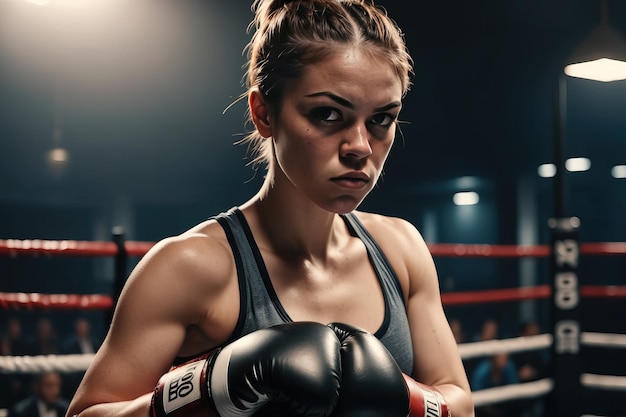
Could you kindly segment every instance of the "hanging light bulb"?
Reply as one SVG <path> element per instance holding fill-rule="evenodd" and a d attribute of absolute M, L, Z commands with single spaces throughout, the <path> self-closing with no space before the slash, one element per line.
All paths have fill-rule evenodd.
<path fill-rule="evenodd" d="M 626 79 L 626 43 L 618 31 L 611 27 L 608 22 L 608 14 L 606 1 L 602 1 L 602 20 L 600 25 L 578 46 L 569 59 L 564 71 L 568 76 L 606 82 L 621 80 Z"/>

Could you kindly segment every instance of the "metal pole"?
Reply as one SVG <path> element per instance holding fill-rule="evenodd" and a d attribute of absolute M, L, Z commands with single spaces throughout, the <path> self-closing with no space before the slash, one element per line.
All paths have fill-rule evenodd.
<path fill-rule="evenodd" d="M 121 227 L 113 227 L 112 238 L 117 247 L 117 253 L 115 257 L 114 274 L 113 286 L 112 291 L 113 305 L 109 312 L 109 316 L 108 319 L 110 325 L 113 318 L 113 314 L 123 287 L 125 284 L 127 275 L 128 255 L 125 246 L 125 237 Z"/>
<path fill-rule="evenodd" d="M 566 80 L 564 75 L 560 75 L 554 97 L 554 138 L 553 142 L 554 148 L 554 162 L 556 169 L 554 180 L 554 214 L 557 219 L 565 217 L 566 212 L 566 195 L 565 172 L 565 158 L 564 153 L 565 135 L 566 105 L 567 101 L 566 96 Z"/>
<path fill-rule="evenodd" d="M 547 399 L 547 415 L 567 417 L 580 417 L 582 409 L 581 391 L 580 324 L 581 318 L 579 280 L 578 274 L 579 252 L 578 232 L 581 221 L 575 217 L 566 217 L 567 208 L 566 199 L 565 140 L 566 100 L 566 78 L 562 74 L 558 80 L 554 101 L 554 158 L 556 169 L 554 185 L 554 211 L 555 217 L 549 220 L 551 243 L 550 273 L 552 277 L 551 296 L 551 328 L 554 338 L 551 353 L 551 373 L 554 383 L 553 389 Z"/>

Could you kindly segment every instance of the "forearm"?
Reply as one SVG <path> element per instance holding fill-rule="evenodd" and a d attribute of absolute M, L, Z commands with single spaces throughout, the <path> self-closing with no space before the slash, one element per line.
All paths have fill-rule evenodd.
<path fill-rule="evenodd" d="M 96 404 L 89 407 L 79 412 L 77 412 L 71 409 L 68 412 L 67 417 L 150 417 L 150 406 L 152 395 L 152 393 L 148 393 L 134 400 L 120 402 Z"/>
<path fill-rule="evenodd" d="M 409 375 L 403 374 L 406 385 L 409 395 L 409 417 L 435 416 L 442 417 L 473 417 L 474 413 L 473 404 L 469 387 L 465 390 L 459 386 L 451 384 L 429 385 L 418 382 Z"/>
<path fill-rule="evenodd" d="M 443 385 L 434 386 L 441 394 L 448 405 L 452 417 L 474 417 L 474 408 L 471 393 L 463 389 L 456 385 L 448 384 Z"/>

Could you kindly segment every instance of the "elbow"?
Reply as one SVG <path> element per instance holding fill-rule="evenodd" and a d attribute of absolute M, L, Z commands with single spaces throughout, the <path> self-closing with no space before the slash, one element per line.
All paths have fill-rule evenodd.
<path fill-rule="evenodd" d="M 453 407 L 451 410 L 451 417 L 475 417 L 475 408 L 472 396 L 471 391 L 467 390 L 463 390 L 463 394 L 459 396 L 457 403 L 458 408 L 456 411 Z"/>

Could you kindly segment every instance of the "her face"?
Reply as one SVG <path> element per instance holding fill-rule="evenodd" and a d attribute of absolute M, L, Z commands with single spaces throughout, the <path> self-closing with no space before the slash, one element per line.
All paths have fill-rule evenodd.
<path fill-rule="evenodd" d="M 287 81 L 278 114 L 269 118 L 275 154 L 275 185 L 279 186 L 282 182 L 297 190 L 296 196 L 312 201 L 320 207 L 330 212 L 345 213 L 354 210 L 372 189 L 380 175 L 396 134 L 396 121 L 401 108 L 402 84 L 390 64 L 380 57 L 357 48 L 339 50 L 328 59 L 309 66 L 301 78 Z"/>

